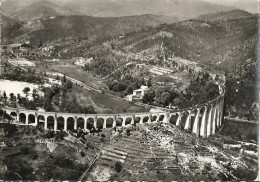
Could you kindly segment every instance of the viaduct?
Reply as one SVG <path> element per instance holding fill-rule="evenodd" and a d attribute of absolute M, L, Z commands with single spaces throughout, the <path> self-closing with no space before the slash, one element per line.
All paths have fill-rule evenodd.
<path fill-rule="evenodd" d="M 85 130 L 93 128 L 107 128 L 121 126 L 123 127 L 129 124 L 140 123 L 140 124 L 157 122 L 170 123 L 175 125 L 183 129 L 188 132 L 192 133 L 199 137 L 206 138 L 213 134 L 223 125 L 223 121 L 224 93 L 224 87 L 219 84 L 219 91 L 220 95 L 215 99 L 204 104 L 189 108 L 171 111 L 168 110 L 160 112 L 134 113 L 112 114 L 78 114 L 70 113 L 48 112 L 36 110 L 26 110 L 14 108 L 2 108 L 3 111 L 12 116 L 16 117 L 17 121 L 23 122 L 26 125 L 30 125 L 34 126 L 41 125 L 46 129 L 53 128 L 55 131 L 62 130 L 66 131 L 80 128 Z"/>

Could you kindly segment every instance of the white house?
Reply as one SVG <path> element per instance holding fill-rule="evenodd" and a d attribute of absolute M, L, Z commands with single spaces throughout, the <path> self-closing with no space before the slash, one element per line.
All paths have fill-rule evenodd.
<path fill-rule="evenodd" d="M 142 85 L 140 89 L 137 89 L 133 91 L 133 94 L 129 95 L 127 95 L 127 100 L 131 101 L 135 100 L 139 100 L 143 98 L 144 95 L 148 89 L 148 86 L 146 86 Z"/>

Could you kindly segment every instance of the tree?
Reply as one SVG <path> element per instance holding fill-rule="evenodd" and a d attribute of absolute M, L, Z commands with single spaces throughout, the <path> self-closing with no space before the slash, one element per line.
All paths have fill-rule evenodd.
<path fill-rule="evenodd" d="M 168 92 L 164 92 L 160 98 L 160 103 L 164 106 L 168 105 L 169 103 L 170 98 L 170 94 Z"/>
<path fill-rule="evenodd" d="M 63 78 L 63 82 L 66 82 L 66 76 L 64 74 Z"/>
<path fill-rule="evenodd" d="M 7 98 L 7 96 L 5 90 L 3 94 L 5 101 Z"/>
<path fill-rule="evenodd" d="M 122 169 L 122 164 L 120 162 L 116 162 L 114 166 L 117 173 L 119 173 Z"/>
<path fill-rule="evenodd" d="M 26 98 L 28 95 L 28 91 L 29 93 L 30 89 L 29 87 L 25 87 L 23 90 L 23 92 L 26 94 Z"/>
<path fill-rule="evenodd" d="M 128 94 L 133 92 L 133 89 L 131 85 L 130 84 L 127 88 L 126 92 L 128 93 Z"/>
<path fill-rule="evenodd" d="M 151 79 L 150 77 L 147 82 L 147 86 L 150 87 L 152 86 Z"/>
<path fill-rule="evenodd" d="M 38 96 L 38 93 L 36 89 L 33 89 L 32 97 L 35 99 L 36 96 Z"/>
<path fill-rule="evenodd" d="M 19 103 L 20 98 L 21 100 L 20 94 L 17 94 L 17 97 Z"/>
<path fill-rule="evenodd" d="M 13 101 L 14 99 L 14 94 L 12 93 L 10 93 L 10 100 Z"/>
<path fill-rule="evenodd" d="M 7 50 L 7 46 L 4 45 L 3 48 L 5 52 Z"/>

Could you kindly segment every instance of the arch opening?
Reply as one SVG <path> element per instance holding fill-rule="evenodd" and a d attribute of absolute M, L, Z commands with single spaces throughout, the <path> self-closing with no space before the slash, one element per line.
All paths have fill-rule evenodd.
<path fill-rule="evenodd" d="M 17 113 L 16 112 L 12 112 L 11 111 L 10 116 L 16 120 L 17 120 Z"/>
<path fill-rule="evenodd" d="M 48 116 L 47 119 L 47 128 L 50 129 L 54 129 L 54 117 L 52 116 Z"/>
<path fill-rule="evenodd" d="M 77 128 L 80 129 L 84 129 L 84 125 L 85 121 L 84 118 L 81 117 L 77 119 Z"/>
<path fill-rule="evenodd" d="M 112 128 L 113 127 L 113 123 L 114 119 L 112 118 L 108 118 L 106 121 L 106 128 Z"/>
<path fill-rule="evenodd" d="M 28 124 L 34 123 L 34 125 L 36 121 L 35 120 L 35 115 L 31 114 L 29 114 L 28 117 Z"/>
<path fill-rule="evenodd" d="M 73 117 L 69 117 L 68 119 L 67 117 L 67 130 L 73 131 L 74 129 L 74 118 Z"/>
<path fill-rule="evenodd" d="M 116 126 L 122 126 L 123 120 L 122 118 L 117 118 L 116 121 Z"/>
<path fill-rule="evenodd" d="M 87 121 L 87 129 L 90 130 L 93 128 L 94 128 L 94 119 L 92 118 L 88 118 Z"/>
<path fill-rule="evenodd" d="M 64 121 L 65 123 L 65 119 L 61 116 L 60 115 L 57 119 L 57 129 L 60 130 L 64 130 L 64 125 L 65 125 Z"/>
<path fill-rule="evenodd" d="M 149 119 L 149 116 L 147 116 L 143 118 L 143 123 L 147 123 Z"/>
<path fill-rule="evenodd" d="M 179 116 L 180 115 L 176 113 L 176 114 L 171 115 L 170 120 L 170 124 L 176 125 L 177 120 Z"/>
<path fill-rule="evenodd" d="M 102 118 L 98 118 L 97 121 L 97 128 L 99 129 L 103 129 L 104 121 L 104 119 Z"/>
<path fill-rule="evenodd" d="M 132 120 L 132 118 L 131 117 L 127 117 L 125 121 L 125 125 L 127 125 L 131 124 Z"/>
<path fill-rule="evenodd" d="M 23 123 L 26 123 L 26 115 L 24 113 L 20 113 L 19 116 L 19 121 Z"/>
<path fill-rule="evenodd" d="M 157 116 L 155 115 L 151 117 L 151 122 L 153 122 L 157 121 Z"/>
<path fill-rule="evenodd" d="M 43 129 L 44 127 L 45 121 L 45 117 L 43 115 L 39 115 L 37 118 L 38 122 L 38 126 L 42 127 Z"/>
<path fill-rule="evenodd" d="M 186 121 L 188 116 L 188 112 L 184 112 L 182 115 L 179 127 L 183 130 L 184 130 Z"/>
<path fill-rule="evenodd" d="M 194 110 L 190 113 L 192 113 L 191 116 L 191 131 L 193 131 L 194 124 L 195 122 L 196 116 L 198 112 L 197 110 Z"/>
<path fill-rule="evenodd" d="M 134 124 L 139 123 L 140 123 L 141 119 L 140 117 L 135 117 L 134 120 Z"/>
<path fill-rule="evenodd" d="M 159 121 L 163 121 L 163 120 L 165 116 L 164 115 L 160 115 L 159 117 Z"/>

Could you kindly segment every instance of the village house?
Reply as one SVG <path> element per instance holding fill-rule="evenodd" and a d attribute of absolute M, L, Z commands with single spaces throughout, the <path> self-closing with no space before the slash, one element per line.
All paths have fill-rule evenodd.
<path fill-rule="evenodd" d="M 137 89 L 133 91 L 133 94 L 127 95 L 127 100 L 132 101 L 137 100 L 141 100 L 146 92 L 147 90 L 148 92 L 148 86 L 146 86 L 142 85 L 140 89 Z"/>

